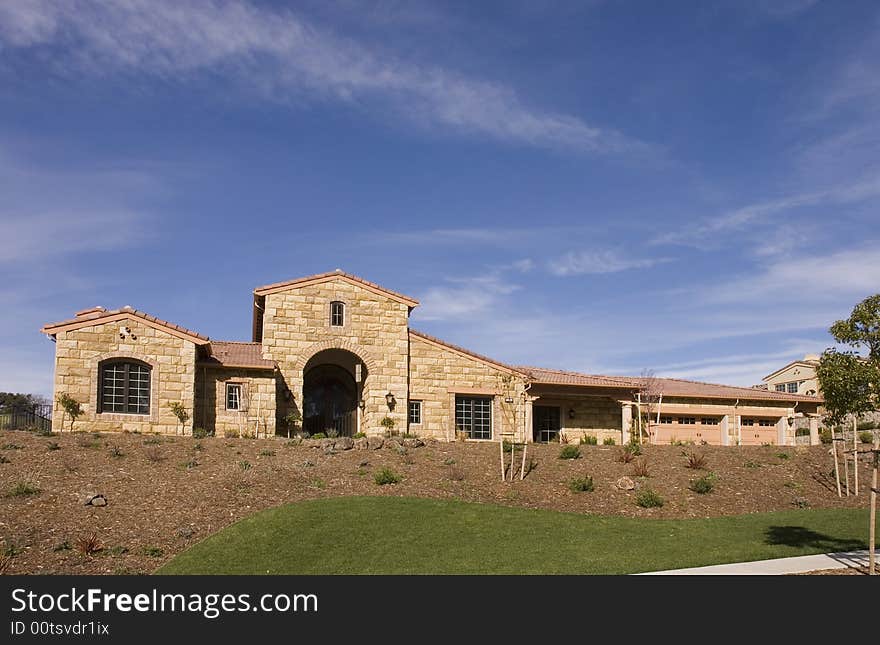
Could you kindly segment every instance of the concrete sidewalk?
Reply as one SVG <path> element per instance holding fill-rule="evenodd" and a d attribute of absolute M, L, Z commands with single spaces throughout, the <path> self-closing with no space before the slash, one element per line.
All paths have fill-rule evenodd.
<path fill-rule="evenodd" d="M 817 570 L 868 567 L 868 550 L 857 551 L 811 555 L 749 562 L 725 564 L 719 565 L 642 573 L 637 575 L 780 575 L 802 573 Z"/>

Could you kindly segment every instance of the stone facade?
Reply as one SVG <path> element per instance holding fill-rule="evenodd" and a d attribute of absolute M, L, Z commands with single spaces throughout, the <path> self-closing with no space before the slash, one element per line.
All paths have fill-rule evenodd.
<path fill-rule="evenodd" d="M 169 402 L 180 402 L 192 414 L 195 397 L 196 347 L 194 343 L 147 324 L 134 316 L 102 324 L 97 324 L 56 333 L 55 388 L 55 407 L 53 415 L 53 431 L 60 431 L 64 414 L 57 402 L 57 394 L 65 393 L 82 403 L 83 413 L 77 421 L 75 428 L 99 431 L 130 431 L 172 433 L 179 431 L 179 423 L 168 407 Z M 99 366 L 104 361 L 116 358 L 133 358 L 151 366 L 151 398 L 147 415 L 98 412 Z M 70 419 L 65 419 L 65 429 L 70 429 Z"/>
<path fill-rule="evenodd" d="M 312 432 L 381 434 L 387 430 L 382 423 L 391 420 L 395 430 L 444 441 L 462 439 L 456 419 L 456 402 L 467 397 L 475 416 L 491 411 L 491 421 L 480 428 L 492 440 L 532 441 L 536 406 L 558 407 L 560 436 L 572 442 L 586 436 L 627 442 L 634 427 L 637 379 L 508 366 L 409 328 L 409 315 L 418 302 L 339 271 L 255 289 L 253 342 L 217 341 L 130 308 L 111 311 L 95 308 L 78 312 L 75 319 L 47 325 L 42 330 L 56 340 L 54 428 L 59 431 L 64 417 L 56 399 L 62 392 L 80 401 L 84 410 L 76 429 L 102 431 L 179 432 L 179 425 L 168 404 L 179 403 L 192 416 L 184 431 L 198 427 L 217 434 L 282 435 L 305 429 L 307 420 Z M 795 444 L 795 428 L 788 420 L 797 413 L 815 414 L 820 399 L 669 379 L 657 379 L 666 392 L 660 414 L 675 416 L 673 424 L 649 423 L 646 428 L 655 442 L 684 441 L 732 444 L 768 443 Z M 100 409 L 102 364 L 112 359 L 128 360 L 132 374 L 149 366 L 149 410 L 141 414 L 112 412 Z M 227 409 L 227 384 L 241 385 L 241 409 Z M 409 421 L 409 402 L 419 402 L 420 419 Z M 305 419 L 288 423 L 288 413 L 299 412 Z M 697 424 L 682 423 L 678 417 L 696 417 Z M 702 423 L 702 417 L 714 417 L 719 423 Z M 818 442 L 818 435 L 811 426 L 811 442 Z M 745 425 L 743 419 L 756 419 L 754 426 Z"/>

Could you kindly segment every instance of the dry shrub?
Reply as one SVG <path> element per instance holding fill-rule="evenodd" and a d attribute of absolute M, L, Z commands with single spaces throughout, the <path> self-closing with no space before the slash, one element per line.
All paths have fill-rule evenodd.
<path fill-rule="evenodd" d="M 463 481 L 465 478 L 465 473 L 463 469 L 456 467 L 450 467 L 449 472 L 448 479 L 452 481 Z"/>
<path fill-rule="evenodd" d="M 633 452 L 624 448 L 620 448 L 617 452 L 617 460 L 622 463 L 627 464 L 631 462 L 636 458 Z"/>
<path fill-rule="evenodd" d="M 639 458 L 633 462 L 634 475 L 638 477 L 648 477 L 649 475 L 648 464 L 645 458 Z"/>
<path fill-rule="evenodd" d="M 92 555 L 102 550 L 103 546 L 98 538 L 96 533 L 93 532 L 87 536 L 77 539 L 75 546 L 77 551 L 83 555 Z"/>
<path fill-rule="evenodd" d="M 6 574 L 6 572 L 10 569 L 12 564 L 13 556 L 8 554 L 0 554 L 0 575 Z"/>
<path fill-rule="evenodd" d="M 695 452 L 686 453 L 687 465 L 686 463 L 687 468 L 699 470 L 706 470 L 707 462 L 704 454 L 699 454 Z"/>
<path fill-rule="evenodd" d="M 155 463 L 161 462 L 164 458 L 162 451 L 158 446 L 152 445 L 145 450 L 145 455 L 148 461 Z"/>

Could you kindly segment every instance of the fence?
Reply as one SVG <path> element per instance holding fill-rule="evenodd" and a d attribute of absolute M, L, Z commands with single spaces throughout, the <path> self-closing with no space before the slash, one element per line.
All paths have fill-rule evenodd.
<path fill-rule="evenodd" d="M 23 407 L 0 408 L 0 430 L 31 429 L 36 429 L 37 431 L 47 433 L 51 431 L 52 423 L 52 409 L 50 405 L 37 405 L 33 406 Z"/>

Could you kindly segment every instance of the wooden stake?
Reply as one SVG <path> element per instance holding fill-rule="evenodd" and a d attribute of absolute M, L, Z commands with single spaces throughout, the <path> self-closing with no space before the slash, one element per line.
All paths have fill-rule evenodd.
<path fill-rule="evenodd" d="M 512 482 L 514 479 L 514 475 L 515 453 L 516 444 L 515 443 L 515 437 L 511 442 L 511 450 L 510 473 L 510 481 Z"/>
<path fill-rule="evenodd" d="M 874 435 L 873 452 L 874 462 L 870 500 L 869 549 L 869 575 L 876 575 L 875 553 L 876 531 L 876 512 L 878 481 L 878 469 L 880 469 L 880 435 L 876 430 Z"/>
<path fill-rule="evenodd" d="M 842 497 L 841 487 L 840 483 L 839 474 L 839 469 L 837 449 L 837 444 L 834 427 L 832 425 L 831 430 L 832 447 L 834 462 L 834 472 L 837 488 L 838 497 Z"/>
<path fill-rule="evenodd" d="M 503 437 L 499 437 L 499 449 L 501 469 L 502 481 L 506 481 L 505 463 L 505 459 L 503 449 Z"/>
<path fill-rule="evenodd" d="M 855 415 L 853 418 L 853 447 L 854 469 L 854 492 L 857 497 L 859 494 L 858 461 L 858 450 L 857 423 Z"/>
<path fill-rule="evenodd" d="M 846 452 L 845 433 L 841 438 L 841 442 L 844 448 L 843 455 L 844 466 L 845 486 L 846 496 L 849 497 L 850 495 L 849 469 L 848 462 L 849 460 Z"/>
<path fill-rule="evenodd" d="M 524 444 L 524 448 L 522 458 L 521 468 L 520 475 L 520 480 L 524 479 L 526 461 L 526 457 L 528 442 L 526 437 Z"/>

